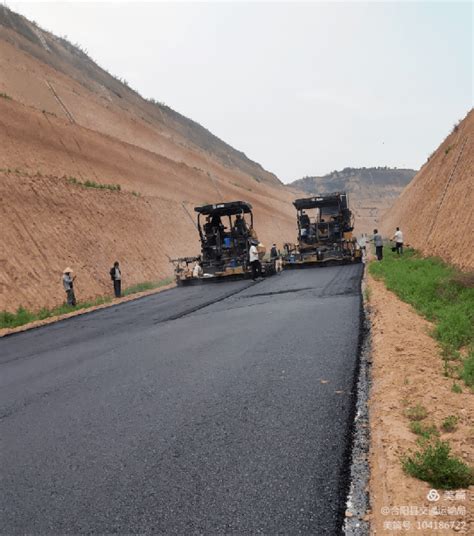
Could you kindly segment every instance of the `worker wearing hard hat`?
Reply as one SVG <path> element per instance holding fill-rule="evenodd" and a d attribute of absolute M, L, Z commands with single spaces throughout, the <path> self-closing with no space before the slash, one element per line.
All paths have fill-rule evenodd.
<path fill-rule="evenodd" d="M 72 269 L 68 266 L 63 272 L 63 278 L 62 278 L 64 290 L 65 290 L 67 298 L 67 304 L 70 306 L 76 306 L 76 300 L 73 285 L 76 276 L 72 276 Z"/>

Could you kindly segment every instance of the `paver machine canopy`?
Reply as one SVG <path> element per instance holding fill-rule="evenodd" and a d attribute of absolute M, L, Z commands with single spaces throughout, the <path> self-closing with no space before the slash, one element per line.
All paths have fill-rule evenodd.
<path fill-rule="evenodd" d="M 348 197 L 344 191 L 298 199 L 293 203 L 297 211 L 297 221 L 298 233 L 296 245 L 286 244 L 287 253 L 286 260 L 287 265 L 312 264 L 319 264 L 327 262 L 358 262 L 360 258 L 360 252 L 352 235 L 354 224 L 353 214 L 349 208 Z"/>

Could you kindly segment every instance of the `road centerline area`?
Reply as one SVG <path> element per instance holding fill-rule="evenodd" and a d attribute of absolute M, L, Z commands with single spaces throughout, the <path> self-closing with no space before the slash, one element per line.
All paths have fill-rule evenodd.
<path fill-rule="evenodd" d="M 3 478 L 2 529 L 8 533 L 144 533 L 181 534 L 340 534 L 354 403 L 352 392 L 355 380 L 360 322 L 360 293 L 361 265 L 286 272 L 255 285 L 245 281 L 178 289 L 0 340 L 1 365 L 0 396 Z"/>

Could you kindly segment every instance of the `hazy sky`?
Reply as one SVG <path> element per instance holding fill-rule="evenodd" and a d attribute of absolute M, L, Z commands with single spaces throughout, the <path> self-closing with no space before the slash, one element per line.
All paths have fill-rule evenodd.
<path fill-rule="evenodd" d="M 86 48 L 93 59 L 112 73 L 124 78 L 145 97 L 153 97 L 200 123 L 218 136 L 277 174 L 285 182 L 307 175 L 321 174 L 348 166 L 382 165 L 419 168 L 473 103 L 473 9 L 471 3 L 185 3 L 81 3 L 77 2 L 39 3 L 7 1 L 8 6 L 34 20 L 41 26 Z"/>

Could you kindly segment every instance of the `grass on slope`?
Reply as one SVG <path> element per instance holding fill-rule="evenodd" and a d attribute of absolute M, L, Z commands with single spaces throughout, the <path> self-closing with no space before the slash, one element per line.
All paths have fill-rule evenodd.
<path fill-rule="evenodd" d="M 404 301 L 410 304 L 420 313 L 435 324 L 433 335 L 443 346 L 443 357 L 447 360 L 455 360 L 460 358 L 458 350 L 467 347 L 468 357 L 463 360 L 460 376 L 468 386 L 474 387 L 474 274 L 463 273 L 435 258 L 424 258 L 415 251 L 407 249 L 401 258 L 386 247 L 385 259 L 380 262 L 372 262 L 369 266 L 370 273 L 377 279 L 383 280 L 387 288 Z"/>
<path fill-rule="evenodd" d="M 7 311 L 0 311 L 0 328 L 13 328 L 35 321 L 55 317 L 75 311 L 84 309 L 112 302 L 113 298 L 110 296 L 103 296 L 91 301 L 79 302 L 74 307 L 64 304 L 51 309 L 43 308 L 35 313 L 20 306 L 15 314 Z M 170 284 L 174 278 L 167 278 L 162 280 L 145 282 L 134 285 L 125 289 L 122 293 L 125 296 L 161 287 Z"/>
<path fill-rule="evenodd" d="M 71 184 L 81 186 L 86 188 L 105 189 L 113 191 L 121 191 L 121 187 L 120 184 L 110 184 L 98 183 L 94 181 L 89 180 L 83 181 L 85 182 L 80 181 L 76 178 L 71 176 L 66 180 Z"/>

